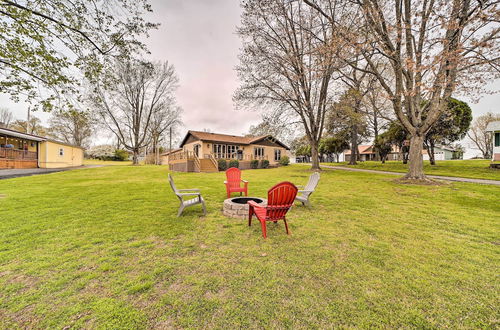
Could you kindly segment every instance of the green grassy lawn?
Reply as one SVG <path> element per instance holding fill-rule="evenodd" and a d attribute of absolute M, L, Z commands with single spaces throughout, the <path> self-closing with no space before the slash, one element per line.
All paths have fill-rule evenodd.
<path fill-rule="evenodd" d="M 125 165 L 131 165 L 132 163 L 132 161 L 106 161 L 95 159 L 84 159 L 83 164 L 86 165 L 107 165 L 105 166 L 114 165 L 122 166 Z"/>
<path fill-rule="evenodd" d="M 208 215 L 202 218 L 199 208 L 190 208 L 182 218 L 175 218 L 178 202 L 168 186 L 166 168 L 158 166 L 109 166 L 0 181 L 0 328 L 153 328 L 183 327 L 226 328 L 436 327 L 460 328 L 498 327 L 499 313 L 499 187 L 462 183 L 433 186 L 398 185 L 392 176 L 324 170 L 317 191 L 312 197 L 313 208 L 295 207 L 289 212 L 290 236 L 286 235 L 283 223 L 269 225 L 267 241 L 263 239 L 257 223 L 249 228 L 245 221 L 222 217 L 221 208 L 225 196 L 224 173 L 174 173 L 178 188 L 200 188 L 207 201 Z M 283 179 L 304 185 L 310 172 L 298 165 L 285 168 L 243 171 L 252 196 L 264 196 L 268 188 Z"/>
<path fill-rule="evenodd" d="M 436 161 L 436 165 L 430 165 L 429 161 L 424 161 L 424 170 L 426 174 L 433 175 L 449 176 L 469 178 L 485 179 L 500 180 L 500 170 L 488 168 L 491 162 L 488 160 L 449 160 L 447 161 Z M 349 165 L 345 162 L 337 163 L 326 163 L 324 165 L 345 166 L 363 169 L 380 170 L 386 171 L 406 173 L 408 169 L 408 165 L 404 164 L 400 161 L 387 161 L 384 165 L 379 161 L 367 161 L 365 162 L 358 162 L 358 165 L 353 166 Z"/>

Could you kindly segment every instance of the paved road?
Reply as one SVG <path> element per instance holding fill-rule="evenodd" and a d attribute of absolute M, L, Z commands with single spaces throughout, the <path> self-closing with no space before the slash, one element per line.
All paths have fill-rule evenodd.
<path fill-rule="evenodd" d="M 100 167 L 104 165 L 86 165 L 84 166 L 75 167 L 67 168 L 63 168 L 47 169 L 43 168 L 21 169 L 4 169 L 0 170 L 0 179 L 6 179 L 19 177 L 36 175 L 53 173 L 77 169 L 83 169 L 87 168 Z"/>
<path fill-rule="evenodd" d="M 467 178 L 455 177 L 443 176 L 431 175 L 427 175 L 428 178 L 443 180 L 459 182 L 475 183 L 479 184 L 494 185 L 500 186 L 500 181 L 498 180 L 477 179 Z M 405 174 L 403 173 L 392 172 L 386 171 L 374 170 L 354 168 L 345 167 L 337 166 L 321 165 L 321 167 L 332 169 L 349 171 L 362 172 L 393 175 L 401 176 Z"/>

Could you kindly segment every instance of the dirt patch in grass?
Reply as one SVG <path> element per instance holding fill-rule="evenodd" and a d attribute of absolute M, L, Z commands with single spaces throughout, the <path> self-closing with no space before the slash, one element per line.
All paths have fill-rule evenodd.
<path fill-rule="evenodd" d="M 425 179 L 415 179 L 397 178 L 392 181 L 398 184 L 413 185 L 439 186 L 451 184 L 449 183 L 438 180 L 430 179 L 429 178 Z"/>
<path fill-rule="evenodd" d="M 35 277 L 26 275 L 24 274 L 9 274 L 5 276 L 10 276 L 7 280 L 7 285 L 12 285 L 19 286 L 19 289 L 17 293 L 20 294 L 28 290 L 36 288 L 39 283 L 39 279 Z M 5 274 L 7 272 L 5 272 L 1 274 Z"/>
<path fill-rule="evenodd" d="M 6 198 L 8 196 L 4 194 L 0 194 L 0 199 Z"/>
<path fill-rule="evenodd" d="M 0 310 L 0 317 L 4 322 L 6 321 L 20 328 L 25 329 L 34 329 L 39 322 L 39 318 L 35 317 L 34 314 L 35 305 L 30 305 L 16 312 L 12 313 L 2 313 Z"/>

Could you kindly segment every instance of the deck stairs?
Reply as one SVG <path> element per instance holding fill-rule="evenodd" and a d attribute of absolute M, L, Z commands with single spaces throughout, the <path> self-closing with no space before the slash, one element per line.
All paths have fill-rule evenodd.
<path fill-rule="evenodd" d="M 218 172 L 218 168 L 217 167 L 211 159 L 199 159 L 200 161 L 200 171 L 203 172 Z"/>

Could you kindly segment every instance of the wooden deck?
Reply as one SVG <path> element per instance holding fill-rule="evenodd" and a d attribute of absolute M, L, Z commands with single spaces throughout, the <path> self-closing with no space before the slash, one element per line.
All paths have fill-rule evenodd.
<path fill-rule="evenodd" d="M 0 158 L 0 169 L 20 169 L 37 168 L 38 164 L 37 160 L 22 160 L 8 159 L 4 159 Z"/>
<path fill-rule="evenodd" d="M 9 148 L 0 148 L 0 169 L 12 169 L 17 168 L 19 169 L 36 168 L 38 167 L 37 156 L 37 152 L 30 151 L 24 150 L 20 150 Z"/>

